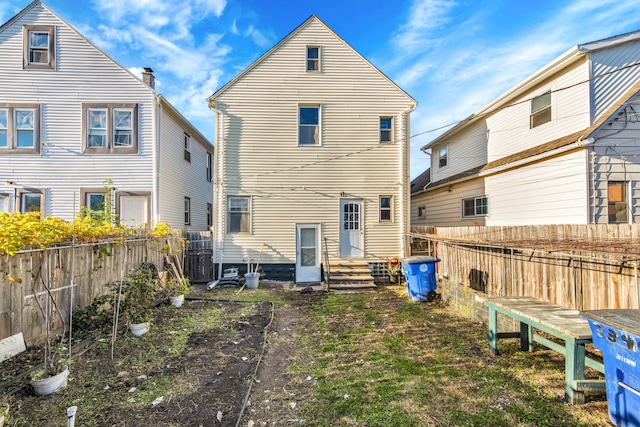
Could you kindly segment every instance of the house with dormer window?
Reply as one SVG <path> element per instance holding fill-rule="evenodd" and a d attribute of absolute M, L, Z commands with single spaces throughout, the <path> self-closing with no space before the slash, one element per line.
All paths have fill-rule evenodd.
<path fill-rule="evenodd" d="M 330 265 L 332 284 L 342 275 L 350 282 L 362 273 L 371 279 L 370 265 L 405 255 L 407 248 L 409 193 L 408 166 L 409 157 L 410 113 L 417 102 L 350 46 L 316 16 L 312 16 L 236 77 L 209 97 L 210 105 L 216 116 L 216 229 L 218 270 L 232 266 L 242 267 L 251 259 L 260 259 L 260 268 L 269 279 L 311 283 L 320 282 Z"/>
<path fill-rule="evenodd" d="M 576 46 L 426 145 L 421 149 L 431 155 L 429 180 L 422 178 L 412 186 L 411 206 L 412 224 L 444 226 L 572 224 L 626 224 L 640 222 L 640 34 L 640 30 Z"/>
<path fill-rule="evenodd" d="M 154 77 L 151 69 L 146 69 L 142 80 L 117 63 L 40 1 L 34 1 L 0 27 L 0 176 L 0 212 L 37 212 L 70 220 L 84 207 L 91 210 L 110 209 L 123 224 L 138 227 L 166 221 L 174 228 L 198 231 L 210 229 L 213 198 L 212 167 L 213 145 L 161 95 L 154 88 Z"/>

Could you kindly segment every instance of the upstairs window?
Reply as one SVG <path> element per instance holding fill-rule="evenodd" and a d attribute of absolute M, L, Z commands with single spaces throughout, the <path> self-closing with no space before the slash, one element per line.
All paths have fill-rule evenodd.
<path fill-rule="evenodd" d="M 208 227 L 212 227 L 213 223 L 212 210 L 212 205 L 211 203 L 207 203 L 206 206 L 207 224 Z"/>
<path fill-rule="evenodd" d="M 133 138 L 133 109 L 119 109 L 117 108 L 113 110 L 114 143 L 114 147 L 131 147 Z"/>
<path fill-rule="evenodd" d="M 189 135 L 185 133 L 184 136 L 184 160 L 188 161 L 189 163 L 191 160 L 191 139 Z"/>
<path fill-rule="evenodd" d="M 392 135 L 393 137 L 392 128 L 392 117 L 380 117 L 380 143 L 387 143 L 392 142 Z"/>
<path fill-rule="evenodd" d="M 442 168 L 447 166 L 448 162 L 448 147 L 444 147 L 440 149 L 439 154 L 439 167 Z"/>
<path fill-rule="evenodd" d="M 20 105 L 4 104 L 0 104 L 0 154 L 37 154 L 40 152 L 39 129 L 39 118 L 40 106 L 31 104 Z"/>
<path fill-rule="evenodd" d="M 531 101 L 531 105 L 530 128 L 534 128 L 543 124 L 551 121 L 551 92 L 549 91 L 544 94 L 534 98 Z"/>
<path fill-rule="evenodd" d="M 426 207 L 424 206 L 419 206 L 418 209 L 418 217 L 425 217 L 426 215 Z"/>
<path fill-rule="evenodd" d="M 212 154 L 208 152 L 207 151 L 206 158 L 206 177 L 207 181 L 211 182 L 212 180 Z"/>
<path fill-rule="evenodd" d="M 469 217 L 486 216 L 488 213 L 488 200 L 486 196 L 478 197 L 462 200 L 463 206 L 463 217 L 465 218 Z"/>
<path fill-rule="evenodd" d="M 306 51 L 306 72 L 320 72 L 320 60 L 319 56 L 320 52 L 320 48 L 317 46 L 307 46 Z"/>
<path fill-rule="evenodd" d="M 84 153 L 89 154 L 134 154 L 138 153 L 137 128 L 137 105 L 133 104 L 83 104 L 83 119 Z"/>
<path fill-rule="evenodd" d="M 299 109 L 299 145 L 320 145 L 320 128 L 319 123 L 320 106 L 301 106 Z"/>
<path fill-rule="evenodd" d="M 24 44 L 23 67 L 26 69 L 55 69 L 55 26 L 23 26 L 23 32 Z"/>
<path fill-rule="evenodd" d="M 610 224 L 621 223 L 628 223 L 628 213 L 627 190 L 628 186 L 626 182 L 616 181 L 610 181 L 608 184 L 608 221 Z"/>

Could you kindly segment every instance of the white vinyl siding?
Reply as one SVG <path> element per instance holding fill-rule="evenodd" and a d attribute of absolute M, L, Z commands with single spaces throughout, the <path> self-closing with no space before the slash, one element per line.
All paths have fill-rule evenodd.
<path fill-rule="evenodd" d="M 579 151 L 486 178 L 486 193 L 489 197 L 490 211 L 486 225 L 529 225 L 552 224 L 586 224 L 588 211 L 587 200 L 586 151 Z"/>
<path fill-rule="evenodd" d="M 213 149 L 205 140 L 200 141 L 194 133 L 189 137 L 190 145 L 190 162 L 184 161 L 185 122 L 167 109 L 163 109 L 163 114 L 160 120 L 161 126 L 160 131 L 165 142 L 160 146 L 160 169 L 162 173 L 158 176 L 160 192 L 160 204 L 159 221 L 166 222 L 181 228 L 184 224 L 184 211 L 183 207 L 184 197 L 189 197 L 191 201 L 191 222 L 187 230 L 208 230 L 206 203 L 213 203 L 213 183 L 208 181 L 205 173 L 207 166 L 207 153 Z"/>
<path fill-rule="evenodd" d="M 408 210 L 408 194 L 401 206 L 402 193 L 409 185 L 398 185 L 402 167 L 408 167 L 408 152 L 403 153 L 404 137 L 402 131 L 411 132 L 399 113 L 408 109 L 411 99 L 401 91 L 321 24 L 312 21 L 294 37 L 285 41 L 263 61 L 216 98 L 225 108 L 225 183 L 227 195 L 251 194 L 252 226 L 250 234 L 235 234 L 226 236 L 224 250 L 225 262 L 235 262 L 254 255 L 264 241 L 276 249 L 263 251 L 262 262 L 294 262 L 296 258 L 296 224 L 321 224 L 321 234 L 332 246 L 328 248 L 331 259 L 338 256 L 340 201 L 342 192 L 350 198 L 363 199 L 365 244 L 366 252 L 383 256 L 401 253 L 401 216 Z M 321 145 L 298 147 L 298 111 L 301 105 L 320 105 Z M 300 70 L 300 54 L 310 42 L 322 46 L 322 73 L 308 73 Z M 397 203 L 392 222 L 379 223 L 379 194 L 391 195 Z M 393 115 L 393 139 L 399 144 L 379 144 L 380 116 L 389 116 L 389 112 L 398 112 Z"/>
<path fill-rule="evenodd" d="M 556 139 L 584 129 L 590 125 L 590 107 L 589 84 L 577 84 L 588 80 L 589 76 L 587 62 L 583 60 L 556 78 L 553 82 L 529 92 L 509 103 L 514 105 L 503 109 L 487 117 L 485 138 L 488 134 L 488 146 L 487 150 L 489 162 L 535 147 Z M 547 92 L 551 92 L 552 121 L 532 129 L 530 125 L 531 99 Z M 565 90 L 557 89 L 571 87 Z"/>
<path fill-rule="evenodd" d="M 453 136 L 440 144 L 436 145 L 432 148 L 433 155 L 431 157 L 431 182 L 437 182 L 441 180 L 487 163 L 487 129 L 484 123 L 479 122 L 470 126 L 458 135 Z M 440 167 L 440 159 L 439 157 L 440 149 L 447 147 L 447 167 Z"/>
<path fill-rule="evenodd" d="M 41 155 L 0 155 L 0 170 L 13 172 L 5 178 L 25 186 L 46 189 L 46 214 L 71 220 L 80 207 L 80 188 L 101 188 L 105 179 L 110 178 L 119 192 L 141 192 L 153 194 L 157 187 L 162 190 L 161 203 L 168 198 L 156 179 L 157 138 L 162 136 L 164 146 L 164 133 L 155 126 L 160 120 L 164 129 L 171 119 L 157 117 L 154 92 L 137 78 L 117 64 L 41 4 L 35 3 L 28 12 L 6 26 L 0 34 L 0 76 L 12 76 L 0 79 L 0 104 L 32 104 L 37 101 L 40 105 Z M 140 120 L 134 136 L 140 143 L 136 154 L 84 154 L 85 136 L 83 132 L 83 104 L 114 104 L 137 105 Z M 44 72 L 23 69 L 23 28 L 25 24 L 56 27 L 56 69 Z M 201 190 L 187 180 L 192 186 L 194 206 L 193 228 L 196 223 L 196 206 L 202 206 L 202 229 L 207 229 L 204 203 L 212 201 L 212 185 Z M 179 199 L 178 215 L 168 218 L 179 227 L 183 224 L 182 199 L 185 193 L 173 191 Z M 159 176 L 172 176 L 178 184 L 184 175 L 179 168 L 170 168 Z M 117 125 L 121 142 L 129 130 L 127 123 L 122 121 Z M 7 192 L 13 197 L 13 189 L 4 185 L 4 178 L 0 183 L 0 193 Z M 204 159 L 197 171 L 200 181 L 204 181 Z M 156 195 L 150 198 L 148 207 L 155 214 Z M 176 142 L 182 151 L 181 135 Z M 181 151 L 178 158 L 184 163 Z M 182 125 L 180 135 L 187 128 Z"/>

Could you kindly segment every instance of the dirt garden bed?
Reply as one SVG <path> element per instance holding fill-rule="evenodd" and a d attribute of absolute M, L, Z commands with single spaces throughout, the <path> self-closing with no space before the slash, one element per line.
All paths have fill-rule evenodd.
<path fill-rule="evenodd" d="M 262 286 L 257 290 L 246 290 L 237 295 L 235 288 L 196 293 L 179 310 L 165 304 L 156 310 L 151 332 L 137 339 L 128 334 L 118 336 L 112 360 L 109 335 L 97 333 L 73 360 L 69 385 L 51 396 L 35 397 L 26 380 L 14 378 L 41 360 L 35 348 L 0 365 L 0 379 L 5 384 L 1 403 L 9 406 L 8 426 L 65 426 L 67 406 L 78 405 L 77 426 L 243 426 L 254 427 L 296 425 L 329 426 L 442 426 L 495 425 L 539 426 L 609 426 L 605 397 L 593 394 L 586 405 L 565 405 L 562 357 L 548 350 L 529 354 L 517 351 L 517 344 L 504 346 L 498 358 L 488 352 L 485 326 L 462 318 L 442 304 L 413 303 L 407 298 L 404 286 L 387 286 L 371 292 L 343 295 L 320 292 L 303 293 L 291 291 L 288 285 Z"/>

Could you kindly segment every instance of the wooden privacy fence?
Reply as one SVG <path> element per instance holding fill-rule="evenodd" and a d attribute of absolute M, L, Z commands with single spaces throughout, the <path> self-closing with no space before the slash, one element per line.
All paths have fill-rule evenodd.
<path fill-rule="evenodd" d="M 122 275 L 128 273 L 145 262 L 155 264 L 160 271 L 164 263 L 162 249 L 169 239 L 173 247 L 179 247 L 178 238 L 160 239 L 138 239 L 119 242 L 87 244 L 70 247 L 51 248 L 46 250 L 23 251 L 13 256 L 5 255 L 0 257 L 0 339 L 22 332 L 27 344 L 42 341 L 46 332 L 46 323 L 38 304 L 43 308 L 51 321 L 53 330 L 61 330 L 64 322 L 68 327 L 71 313 L 89 306 L 95 298 L 109 292 L 108 284 L 119 282 Z"/>
<path fill-rule="evenodd" d="M 434 255 L 441 259 L 437 269 L 439 275 L 488 295 L 503 296 L 530 296 L 563 306 L 581 310 L 631 308 L 640 308 L 640 290 L 638 284 L 638 267 L 640 263 L 640 225 L 557 225 L 537 226 L 439 227 L 413 226 L 411 235 L 412 249 L 416 253 Z"/>

